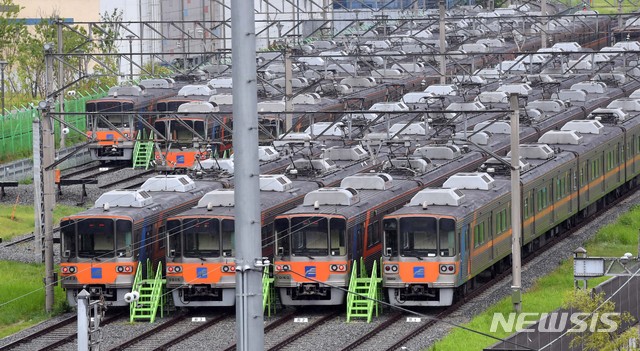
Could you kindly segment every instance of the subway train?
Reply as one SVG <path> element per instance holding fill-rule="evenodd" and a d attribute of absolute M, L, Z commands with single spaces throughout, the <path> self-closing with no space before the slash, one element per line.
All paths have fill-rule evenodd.
<path fill-rule="evenodd" d="M 510 215 L 511 206 L 509 169 L 495 159 L 490 159 L 475 173 L 460 173 L 448 179 L 441 188 L 424 189 L 413 197 L 407 206 L 383 218 L 384 238 L 382 280 L 390 304 L 408 306 L 446 306 L 473 287 L 478 275 L 486 271 L 500 272 L 510 264 L 512 223 Z M 540 137 L 537 143 L 521 145 L 521 177 L 520 182 L 522 247 L 524 252 L 534 251 L 550 238 L 607 205 L 621 194 L 637 186 L 640 172 L 640 101 L 634 97 L 614 100 L 607 108 L 595 109 L 588 119 L 569 121 L 558 130 L 549 131 Z"/>

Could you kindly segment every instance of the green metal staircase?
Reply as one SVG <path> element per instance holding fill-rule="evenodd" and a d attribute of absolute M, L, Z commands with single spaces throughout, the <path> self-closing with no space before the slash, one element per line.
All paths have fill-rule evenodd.
<path fill-rule="evenodd" d="M 140 168 L 148 169 L 154 153 L 154 149 L 153 132 L 151 133 L 149 139 L 152 141 L 143 141 L 141 136 L 143 133 L 139 132 L 134 146 L 133 155 L 133 169 Z"/>
<path fill-rule="evenodd" d="M 147 279 L 142 278 L 143 264 L 139 263 L 133 285 L 132 291 L 139 291 L 139 300 L 135 301 L 130 304 L 130 323 L 139 320 L 146 320 L 153 324 L 155 320 L 158 308 L 160 307 L 161 318 L 163 315 L 164 297 L 163 288 L 166 281 L 162 277 L 162 263 L 158 263 L 154 278 L 148 278 L 153 276 L 153 269 L 150 261 L 147 261 Z"/>
<path fill-rule="evenodd" d="M 380 306 L 378 302 L 381 296 L 381 292 L 380 288 L 381 278 L 378 278 L 377 269 L 377 262 L 374 262 L 370 278 L 366 272 L 366 268 L 361 258 L 360 263 L 360 273 L 358 277 L 357 262 L 354 261 L 350 280 L 347 298 L 347 322 L 350 322 L 352 318 L 367 318 L 367 323 L 371 322 L 374 310 L 378 316 Z"/>
<path fill-rule="evenodd" d="M 263 280 L 262 278 L 263 286 L 262 290 L 263 296 L 263 311 L 265 311 L 269 317 L 271 315 L 272 310 L 275 312 L 276 293 L 274 285 L 274 278 L 270 276 L 269 271 L 270 271 L 268 266 L 264 268 L 263 276 Z"/>

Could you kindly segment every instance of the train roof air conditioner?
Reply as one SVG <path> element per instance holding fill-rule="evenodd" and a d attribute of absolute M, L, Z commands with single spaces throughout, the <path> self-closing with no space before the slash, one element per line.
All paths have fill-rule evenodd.
<path fill-rule="evenodd" d="M 519 149 L 520 154 L 521 158 L 530 159 L 541 159 L 539 160 L 549 159 L 555 155 L 555 153 L 552 148 L 545 144 L 520 144 Z M 509 157 L 511 156 L 511 152 L 508 152 L 507 155 Z"/>
<path fill-rule="evenodd" d="M 187 192 L 192 190 L 196 188 L 196 184 L 192 179 L 185 175 L 161 175 L 159 176 L 155 176 L 148 179 L 144 182 L 140 189 L 150 192 L 158 192 L 162 191 L 169 192 Z"/>
<path fill-rule="evenodd" d="M 358 192 L 354 189 L 350 188 L 328 187 L 313 191 L 307 194 L 304 199 L 303 206 L 328 205 L 336 205 L 349 206 L 360 201 L 359 200 Z"/>
<path fill-rule="evenodd" d="M 173 86 L 173 82 L 172 80 L 164 79 L 144 79 L 140 81 L 139 85 L 145 88 L 146 89 L 154 88 L 159 89 L 165 89 L 172 88 Z"/>
<path fill-rule="evenodd" d="M 112 190 L 101 195 L 96 201 L 93 208 L 105 208 L 105 210 L 111 207 L 132 207 L 141 208 L 153 204 L 153 198 L 146 190 Z"/>
<path fill-rule="evenodd" d="M 195 102 L 190 102 L 179 105 L 177 112 L 180 113 L 210 113 L 219 112 L 219 106 L 214 106 L 211 102 L 197 101 L 193 101 Z"/>
<path fill-rule="evenodd" d="M 412 198 L 408 205 L 409 206 L 422 206 L 423 208 L 430 205 L 445 206 L 460 206 L 465 201 L 465 196 L 459 189 L 451 188 L 428 188 L 420 191 Z"/>
<path fill-rule="evenodd" d="M 384 173 L 359 173 L 352 176 L 349 176 L 343 179 L 339 187 L 347 188 L 351 188 L 359 190 L 386 190 L 392 186 L 392 179 L 391 175 Z"/>
<path fill-rule="evenodd" d="M 414 152 L 413 155 L 421 156 L 430 159 L 438 159 L 451 160 L 460 156 L 462 153 L 461 149 L 456 145 L 428 145 L 417 148 Z"/>
<path fill-rule="evenodd" d="M 234 189 L 217 189 L 207 193 L 198 201 L 197 208 L 223 207 L 235 207 L 234 193 Z"/>
<path fill-rule="evenodd" d="M 510 135 L 511 131 L 511 127 L 509 122 L 503 121 L 485 121 L 475 125 L 473 129 L 474 132 L 479 131 L 485 131 L 494 134 L 499 134 Z"/>
<path fill-rule="evenodd" d="M 595 120 L 574 120 L 567 122 L 562 128 L 561 126 L 561 131 L 576 131 L 582 134 L 599 134 L 604 130 L 604 126 L 599 121 Z"/>
<path fill-rule="evenodd" d="M 458 173 L 453 175 L 447 179 L 443 185 L 444 188 L 454 188 L 471 190 L 475 189 L 484 190 L 488 190 L 494 187 L 494 179 L 486 173 L 482 172 L 472 172 L 470 173 Z"/>
<path fill-rule="evenodd" d="M 574 130 L 568 131 L 561 131 L 553 130 L 547 132 L 539 138 L 538 143 L 545 143 L 551 145 L 564 144 L 579 145 L 583 137 Z"/>
<path fill-rule="evenodd" d="M 210 96 L 216 93 L 216 89 L 214 89 L 207 85 L 186 85 L 179 90 L 178 95 L 183 97 L 192 96 Z"/>
<path fill-rule="evenodd" d="M 357 145 L 353 146 L 335 146 L 328 149 L 324 151 L 324 156 L 334 161 L 340 161 L 344 160 L 351 161 L 357 161 L 366 159 L 369 155 L 367 153 L 361 145 Z"/>
<path fill-rule="evenodd" d="M 260 175 L 260 191 L 269 191 L 282 192 L 290 190 L 293 188 L 293 184 L 291 180 L 284 175 L 280 174 L 270 174 L 266 175 Z"/>

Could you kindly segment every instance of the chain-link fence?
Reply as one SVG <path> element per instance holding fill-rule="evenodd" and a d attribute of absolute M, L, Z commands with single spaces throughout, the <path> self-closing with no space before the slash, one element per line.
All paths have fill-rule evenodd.
<path fill-rule="evenodd" d="M 30 157 L 33 149 L 32 122 L 34 118 L 38 118 L 38 112 L 36 106 L 25 106 L 23 105 L 9 109 L 10 112 L 0 117 L 0 163 L 18 159 Z M 65 100 L 65 112 L 73 113 L 65 117 L 65 122 L 81 130 L 86 130 L 86 119 L 84 114 L 85 110 L 85 105 L 88 100 L 99 98 L 106 96 L 108 90 L 100 88 L 90 93 L 79 93 L 71 100 Z M 55 127 L 56 137 L 56 142 L 59 142 L 60 125 L 57 122 Z M 75 136 L 76 139 L 70 139 L 71 142 L 83 140 L 81 136 Z M 57 101 L 54 107 L 55 111 L 60 111 Z"/>

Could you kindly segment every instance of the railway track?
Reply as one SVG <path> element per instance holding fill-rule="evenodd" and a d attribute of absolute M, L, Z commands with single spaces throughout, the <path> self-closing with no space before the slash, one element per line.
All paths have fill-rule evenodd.
<path fill-rule="evenodd" d="M 275 345 L 266 350 L 275 351 L 279 350 L 301 338 L 313 330 L 326 323 L 332 319 L 336 318 L 341 315 L 341 311 L 336 310 L 324 316 L 323 316 L 309 324 L 302 329 L 292 334 L 280 341 Z M 283 323 L 287 321 L 283 321 Z"/>
<path fill-rule="evenodd" d="M 292 312 L 278 319 L 272 323 L 266 326 L 265 325 L 264 331 L 265 335 L 270 332 L 290 321 L 295 318 L 295 312 Z M 231 351 L 236 350 L 237 346 L 237 344 L 233 344 L 224 349 L 224 351 Z"/>
<path fill-rule="evenodd" d="M 105 189 L 112 188 L 117 185 L 129 182 L 133 180 L 135 180 L 141 177 L 152 174 L 156 172 L 155 170 L 146 170 L 133 176 L 132 176 L 121 179 L 99 186 L 100 189 Z"/>
<path fill-rule="evenodd" d="M 129 350 L 165 350 L 217 324 L 232 317 L 230 314 L 225 313 L 212 318 L 194 328 L 191 320 L 192 314 L 183 313 L 175 316 L 171 319 L 123 343 L 109 349 L 110 351 Z"/>
<path fill-rule="evenodd" d="M 9 247 L 24 243 L 35 240 L 35 234 L 32 232 L 31 234 L 23 238 L 12 241 L 7 243 L 2 246 L 4 247 Z M 54 236 L 60 232 L 60 227 L 58 226 L 59 227 L 54 227 L 53 230 Z"/>
<path fill-rule="evenodd" d="M 23 337 L 15 341 L 0 348 L 0 351 L 17 350 L 36 350 L 45 351 L 54 350 L 70 343 L 77 339 L 77 315 L 72 315 L 55 324 Z M 107 325 L 123 318 L 125 314 L 123 311 L 112 316 L 107 317 L 102 321 L 101 326 Z"/>

